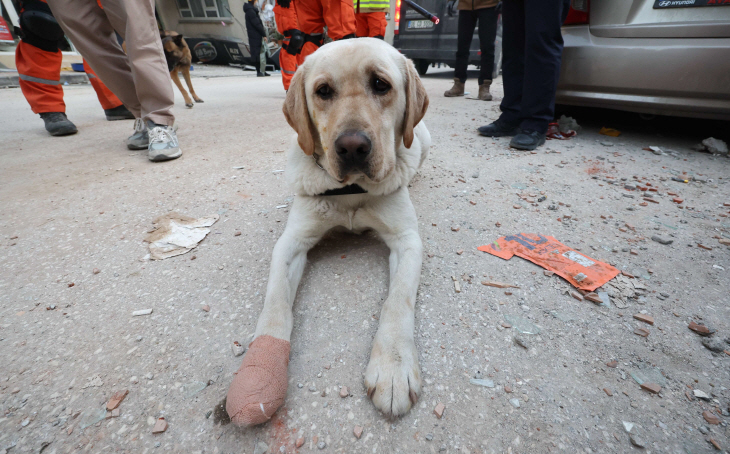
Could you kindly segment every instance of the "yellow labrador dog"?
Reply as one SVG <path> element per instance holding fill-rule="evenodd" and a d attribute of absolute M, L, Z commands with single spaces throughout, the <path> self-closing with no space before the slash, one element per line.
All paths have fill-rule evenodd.
<path fill-rule="evenodd" d="M 266 422 L 283 402 L 286 391 L 286 365 L 293 322 L 292 306 L 306 261 L 307 252 L 332 228 L 343 227 L 354 232 L 374 229 L 391 249 L 389 295 L 384 303 L 365 376 L 367 393 L 376 407 L 388 416 L 404 415 L 417 400 L 421 389 L 420 371 L 414 337 L 414 310 L 422 263 L 422 244 L 419 236 L 416 213 L 409 197 L 408 185 L 427 156 L 431 141 L 430 134 L 422 121 L 428 105 L 428 97 L 412 62 L 381 40 L 370 37 L 328 43 L 306 59 L 293 78 L 283 109 L 286 119 L 297 134 L 288 153 L 287 179 L 297 194 L 285 230 L 274 248 L 264 307 L 258 321 L 254 339 L 228 394 L 227 410 L 233 421 L 244 426 Z"/>

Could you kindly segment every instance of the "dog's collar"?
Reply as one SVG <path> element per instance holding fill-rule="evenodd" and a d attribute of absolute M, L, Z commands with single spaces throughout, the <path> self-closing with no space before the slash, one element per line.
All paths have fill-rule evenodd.
<path fill-rule="evenodd" d="M 331 196 L 344 195 L 363 194 L 368 192 L 360 186 L 356 184 L 351 184 L 340 188 L 334 189 L 330 189 L 318 195 L 319 196 Z"/>

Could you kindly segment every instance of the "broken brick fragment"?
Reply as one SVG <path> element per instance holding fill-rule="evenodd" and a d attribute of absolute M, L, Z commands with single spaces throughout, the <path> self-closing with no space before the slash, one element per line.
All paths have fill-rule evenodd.
<path fill-rule="evenodd" d="M 571 291 L 570 294 L 572 297 L 579 301 L 583 301 L 584 299 L 582 295 L 578 292 L 574 291 Z"/>
<path fill-rule="evenodd" d="M 707 336 L 711 335 L 716 331 L 706 326 L 698 324 L 693 321 L 689 323 L 688 328 L 698 334 L 703 336 Z"/>
<path fill-rule="evenodd" d="M 168 423 L 166 421 L 164 417 L 159 417 L 161 418 L 158 418 L 152 430 L 152 434 L 157 434 L 162 433 L 166 431 L 168 427 Z"/>
<path fill-rule="evenodd" d="M 653 383 L 647 383 L 645 382 L 640 385 L 642 389 L 657 394 L 661 391 L 661 387 L 657 384 Z"/>
<path fill-rule="evenodd" d="M 720 423 L 720 419 L 713 413 L 709 411 L 703 411 L 702 415 L 705 420 L 710 424 L 715 425 L 719 425 Z"/>
<path fill-rule="evenodd" d="M 649 337 L 647 336 L 651 333 L 647 330 L 642 328 L 636 328 L 634 332 L 634 334 L 636 334 L 643 337 Z"/>
<path fill-rule="evenodd" d="M 117 408 L 128 394 L 129 392 L 128 390 L 119 391 L 115 392 L 108 402 L 106 407 L 107 411 L 111 411 Z"/>
<path fill-rule="evenodd" d="M 634 314 L 633 317 L 637 320 L 647 323 L 651 325 L 654 325 L 654 320 L 652 316 L 638 313 L 640 314 Z"/>
<path fill-rule="evenodd" d="M 437 418 L 441 419 L 443 415 L 445 409 L 445 405 L 443 403 L 439 402 L 434 409 L 433 412 L 437 417 Z"/>
<path fill-rule="evenodd" d="M 616 368 L 618 366 L 618 362 L 615 360 L 613 360 L 605 364 L 611 368 Z"/>

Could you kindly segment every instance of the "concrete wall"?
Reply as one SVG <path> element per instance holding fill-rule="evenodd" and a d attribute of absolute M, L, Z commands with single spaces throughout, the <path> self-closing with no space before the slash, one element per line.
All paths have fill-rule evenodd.
<path fill-rule="evenodd" d="M 243 12 L 243 6 L 244 0 L 228 0 L 228 6 L 233 17 L 225 17 L 212 19 L 186 18 L 181 17 L 175 0 L 156 0 L 158 18 L 166 30 L 173 30 L 185 36 L 196 37 L 204 37 L 208 36 L 229 38 L 233 41 L 241 41 L 248 43 L 247 35 L 245 29 L 245 16 Z"/>

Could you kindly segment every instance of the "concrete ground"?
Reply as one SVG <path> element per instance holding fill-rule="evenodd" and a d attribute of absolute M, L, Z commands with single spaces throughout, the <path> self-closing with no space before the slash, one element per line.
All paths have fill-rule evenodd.
<path fill-rule="evenodd" d="M 485 453 L 606 452 L 703 453 L 729 449 L 730 357 L 730 248 L 720 243 L 730 238 L 730 159 L 694 151 L 690 147 L 712 135 L 728 140 L 728 124 L 682 119 L 639 120 L 635 114 L 565 108 L 584 128 L 568 141 L 550 141 L 535 153 L 510 150 L 507 140 L 480 138 L 474 129 L 497 118 L 501 84 L 493 86 L 494 103 L 441 97 L 452 75 L 444 69 L 423 77 L 432 102 L 425 120 L 434 139 L 431 154 L 410 187 L 425 248 L 416 319 L 416 338 L 424 383 L 419 403 L 403 418 L 389 422 L 368 401 L 362 381 L 382 301 L 387 293 L 387 248 L 373 235 L 330 235 L 311 253 L 296 303 L 287 400 L 271 422 L 247 431 L 222 423 L 214 412 L 242 359 L 232 354 L 232 342 L 248 343 L 263 302 L 271 251 L 285 224 L 293 195 L 284 183 L 285 148 L 292 134 L 280 111 L 284 96 L 279 77 L 195 77 L 195 88 L 205 102 L 186 110 L 178 92 L 175 99 L 183 157 L 169 163 L 151 164 L 144 153 L 124 147 L 133 122 L 106 122 L 91 86 L 66 87 L 68 114 L 80 130 L 74 137 L 50 138 L 17 89 L 0 90 L 0 264 L 0 453 L 262 453 L 319 452 L 354 453 Z M 597 260 L 606 261 L 633 276 L 629 298 L 601 306 L 571 298 L 567 282 L 516 256 L 508 262 L 475 249 L 502 236 L 524 232 L 545 233 Z M 143 241 L 155 218 L 173 211 L 195 217 L 217 214 L 221 217 L 197 249 L 162 261 L 147 261 L 148 245 Z M 688 325 L 692 320 L 717 330 L 706 347 Z M 114 392 L 129 390 L 114 416 L 103 409 Z M 658 395 L 642 389 L 633 376 L 662 385 Z M 480 284 L 490 279 L 520 286 L 508 291 Z M 620 138 L 598 135 L 601 125 L 622 130 Z M 493 389 L 469 383 L 475 376 L 494 381 Z M 169 424 L 165 433 L 151 433 L 160 416 Z M 631 317 L 640 312 L 654 317 L 652 326 Z M 634 186 L 651 188 L 652 204 Z M 439 402 L 446 406 L 441 420 L 432 412 Z M 651 240 L 654 234 L 674 241 L 668 246 Z M 664 155 L 642 150 L 650 145 L 663 148 Z M 360 440 L 353 435 L 355 425 L 364 428 Z M 637 327 L 648 330 L 648 338 L 633 333 Z M 339 397 L 341 386 L 349 387 L 349 397 Z M 466 87 L 475 94 L 475 78 Z M 514 343 L 517 334 L 528 349 Z M 131 315 L 152 308 L 151 315 Z"/>

